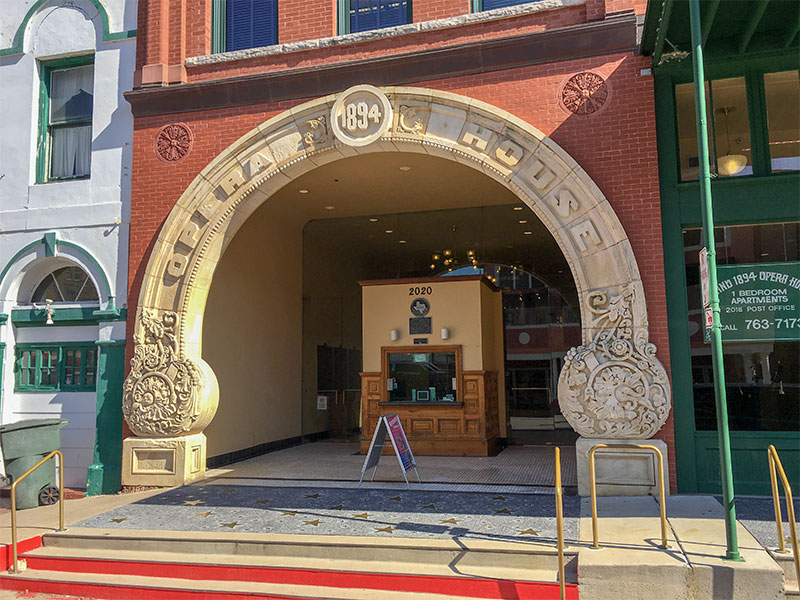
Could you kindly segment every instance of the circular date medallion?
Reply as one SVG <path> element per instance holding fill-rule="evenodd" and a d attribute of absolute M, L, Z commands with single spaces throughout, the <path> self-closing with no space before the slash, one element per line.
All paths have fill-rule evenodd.
<path fill-rule="evenodd" d="M 392 121 L 392 108 L 388 99 L 382 91 L 372 85 L 359 85 L 348 89 L 335 101 L 331 111 L 331 123 L 334 134 L 342 143 L 352 146 L 365 146 L 377 140 L 389 129 Z"/>

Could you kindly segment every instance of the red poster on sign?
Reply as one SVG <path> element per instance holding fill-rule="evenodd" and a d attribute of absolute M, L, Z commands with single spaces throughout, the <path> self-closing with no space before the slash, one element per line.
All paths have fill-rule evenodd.
<path fill-rule="evenodd" d="M 401 460 L 403 466 L 406 471 L 415 465 L 401 422 L 398 415 L 392 414 L 385 417 L 389 429 L 389 433 L 394 443 L 397 452 Z"/>

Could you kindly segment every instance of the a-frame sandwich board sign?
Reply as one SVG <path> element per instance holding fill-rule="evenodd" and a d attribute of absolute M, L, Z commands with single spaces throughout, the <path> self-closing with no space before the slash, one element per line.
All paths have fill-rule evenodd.
<path fill-rule="evenodd" d="M 407 486 L 410 490 L 410 485 L 406 473 L 413 468 L 417 476 L 419 482 L 421 481 L 415 460 L 402 427 L 398 414 L 389 414 L 380 417 L 364 462 L 359 483 L 359 488 L 368 469 L 373 468 L 371 479 L 373 482 L 387 436 L 390 439 Z"/>

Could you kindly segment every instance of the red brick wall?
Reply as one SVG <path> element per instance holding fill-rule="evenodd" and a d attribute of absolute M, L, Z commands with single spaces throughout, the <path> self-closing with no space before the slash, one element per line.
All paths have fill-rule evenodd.
<path fill-rule="evenodd" d="M 279 43 L 285 43 L 327 37 L 336 35 L 337 28 L 336 17 L 336 0 L 279 0 L 278 7 L 278 33 Z"/>
<path fill-rule="evenodd" d="M 511 19 L 504 19 L 445 29 L 385 38 L 367 42 L 346 44 L 314 50 L 273 55 L 204 66 L 188 67 L 188 82 L 206 81 L 297 68 L 305 68 L 340 62 L 391 55 L 459 44 L 537 32 L 586 22 L 585 7 L 580 5 L 562 9 L 531 14 Z"/>
<path fill-rule="evenodd" d="M 640 69 L 649 67 L 649 59 L 627 53 L 544 64 L 425 82 L 420 86 L 449 91 L 488 102 L 506 110 L 535 126 L 564 148 L 589 174 L 608 198 L 626 231 L 638 262 L 647 299 L 651 341 L 657 345 L 659 360 L 669 369 L 668 345 L 652 78 L 639 76 Z M 242 135 L 274 115 L 302 101 L 289 102 L 135 119 L 129 299 L 133 315 L 141 279 L 152 242 L 174 203 L 196 175 L 216 156 Z M 579 117 L 566 112 L 558 105 L 558 92 L 564 81 L 573 74 L 589 68 L 605 76 L 612 93 L 605 108 L 593 117 Z M 161 125 L 178 121 L 186 122 L 193 131 L 195 144 L 190 154 L 176 166 L 158 161 L 153 150 L 154 135 Z M 674 430 L 671 418 L 658 436 L 669 443 L 670 480 L 675 484 Z"/>
<path fill-rule="evenodd" d="M 471 12 L 470 0 L 412 0 L 412 14 L 414 22 L 420 22 L 463 15 Z"/>

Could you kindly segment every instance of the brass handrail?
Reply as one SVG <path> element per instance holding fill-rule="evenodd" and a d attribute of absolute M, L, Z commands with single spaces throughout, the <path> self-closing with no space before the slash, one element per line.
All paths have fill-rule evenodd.
<path fill-rule="evenodd" d="M 589 453 L 592 521 L 593 539 L 592 549 L 600 549 L 599 542 L 596 491 L 595 454 L 598 449 L 605 449 L 626 450 L 630 449 L 651 450 L 656 453 L 658 464 L 658 474 L 661 532 L 662 543 L 659 547 L 663 549 L 668 548 L 667 539 L 667 526 L 665 496 L 665 487 L 663 469 L 663 456 L 660 450 L 653 445 L 641 444 L 620 445 L 599 443 L 593 446 Z"/>
<path fill-rule="evenodd" d="M 773 500 L 779 544 L 778 552 L 783 553 L 787 552 L 785 546 L 783 535 L 783 530 L 779 496 L 777 484 L 776 469 L 780 476 L 783 487 L 786 500 L 792 543 L 792 547 L 797 581 L 800 582 L 800 554 L 798 551 L 798 541 L 795 518 L 793 500 L 791 488 L 776 449 L 774 445 L 769 445 L 767 452 L 768 453 L 770 474 Z"/>
<path fill-rule="evenodd" d="M 565 600 L 565 579 L 564 556 L 564 533 L 563 510 L 563 500 L 561 474 L 560 447 L 555 447 L 555 489 L 556 505 L 558 560 L 558 574 L 560 590 L 560 600 Z"/>
<path fill-rule="evenodd" d="M 54 450 L 43 458 L 21 476 L 12 483 L 10 492 L 11 498 L 11 518 L 12 552 L 13 560 L 12 567 L 12 573 L 18 573 L 18 567 L 17 536 L 16 511 L 16 486 L 30 474 L 49 460 L 58 455 L 59 489 L 59 528 L 55 531 L 64 531 L 64 496 L 65 498 L 63 475 L 63 454 L 58 450 Z"/>

